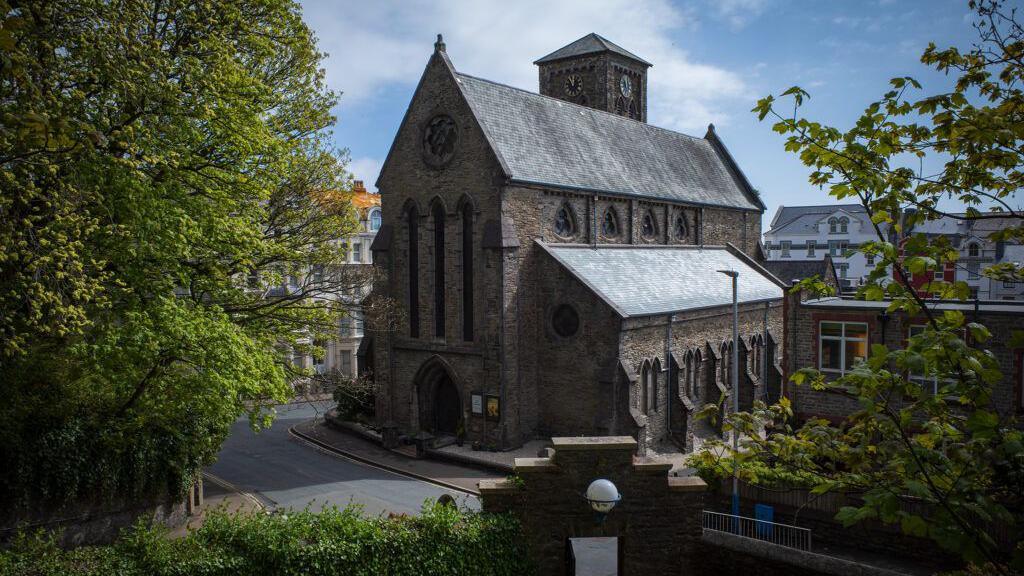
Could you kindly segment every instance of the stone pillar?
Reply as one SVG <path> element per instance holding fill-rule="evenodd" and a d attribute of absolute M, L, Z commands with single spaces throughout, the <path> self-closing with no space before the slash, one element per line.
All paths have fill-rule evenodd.
<path fill-rule="evenodd" d="M 537 563 L 540 574 L 563 574 L 566 563 L 567 539 L 577 537 L 610 536 L 619 538 L 622 574 L 680 574 L 688 556 L 696 553 L 701 537 L 701 518 L 707 486 L 697 477 L 669 477 L 670 463 L 650 460 L 636 456 L 637 444 L 633 437 L 553 437 L 554 454 L 546 458 L 516 458 L 514 475 L 506 479 L 480 481 L 480 490 L 484 510 L 488 512 L 507 512 L 519 517 L 531 556 Z M 618 488 L 622 499 L 601 523 L 583 496 L 591 481 L 600 478 L 611 480 Z"/>

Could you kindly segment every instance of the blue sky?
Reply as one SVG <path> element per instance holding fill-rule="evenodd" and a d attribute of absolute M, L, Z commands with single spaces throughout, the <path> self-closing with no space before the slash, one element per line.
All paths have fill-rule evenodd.
<path fill-rule="evenodd" d="M 328 85 L 341 93 L 335 139 L 338 146 L 351 150 L 350 170 L 371 188 L 432 49 L 436 33 L 443 33 L 452 62 L 462 72 L 537 91 L 537 73 L 532 61 L 592 31 L 600 34 L 655 64 L 649 73 L 649 123 L 700 136 L 710 121 L 766 202 L 769 220 L 779 205 L 830 203 L 827 192 L 807 184 L 808 169 L 782 148 L 783 139 L 749 112 L 757 99 L 798 84 L 813 95 L 803 112 L 810 118 L 842 127 L 849 126 L 865 106 L 886 91 L 888 78 L 910 74 L 923 83 L 926 94 L 948 88 L 949 80 L 918 63 L 926 44 L 969 46 L 975 37 L 965 0 L 525 0 L 516 2 L 483 0 L 393 1 L 304 0 L 304 15 L 328 57 L 325 63 Z"/>

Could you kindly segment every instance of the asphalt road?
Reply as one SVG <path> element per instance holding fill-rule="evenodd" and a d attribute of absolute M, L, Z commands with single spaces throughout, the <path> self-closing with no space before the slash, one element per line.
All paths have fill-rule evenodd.
<path fill-rule="evenodd" d="M 314 405 L 298 404 L 278 407 L 278 415 L 272 427 L 255 434 L 244 417 L 235 423 L 214 464 L 206 469 L 210 473 L 255 496 L 270 509 L 319 510 L 334 505 L 342 509 L 352 503 L 361 506 L 364 514 L 374 516 L 384 513 L 419 514 L 425 498 L 438 499 L 443 493 L 454 496 L 461 507 L 480 508 L 477 498 L 432 484 L 354 461 L 321 450 L 289 434 L 288 428 L 329 409 L 328 402 Z"/>

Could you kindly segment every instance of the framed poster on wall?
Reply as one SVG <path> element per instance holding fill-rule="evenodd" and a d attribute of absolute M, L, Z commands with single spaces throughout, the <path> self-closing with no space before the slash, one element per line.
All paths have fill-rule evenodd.
<path fill-rule="evenodd" d="M 471 413 L 475 415 L 481 415 L 484 413 L 483 402 L 483 394 L 479 392 L 471 392 Z"/>
<path fill-rule="evenodd" d="M 500 409 L 500 397 L 493 395 L 488 395 L 486 399 L 486 420 L 495 422 L 500 421 L 501 414 Z"/>

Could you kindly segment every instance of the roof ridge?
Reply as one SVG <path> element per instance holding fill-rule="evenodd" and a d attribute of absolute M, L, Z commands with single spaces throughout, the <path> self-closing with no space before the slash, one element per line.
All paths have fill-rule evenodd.
<path fill-rule="evenodd" d="M 603 110 L 582 105 L 514 86 L 500 82 L 461 72 L 456 71 L 456 76 L 463 77 L 507 88 L 528 94 L 532 96 L 549 100 L 591 112 L 595 112 L 613 118 L 642 125 L 654 129 L 686 137 L 694 140 L 708 142 L 706 138 L 680 132 Z"/>
<path fill-rule="evenodd" d="M 674 244 L 635 244 L 613 243 L 602 243 L 594 244 L 554 242 L 545 242 L 545 245 L 550 248 L 593 249 L 683 249 L 706 250 L 728 250 L 727 246 L 723 245 Z"/>

